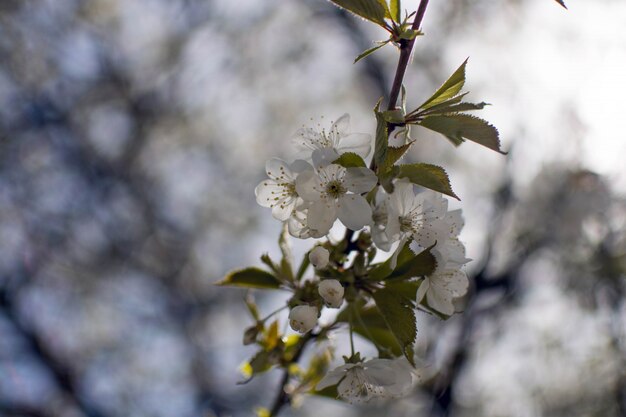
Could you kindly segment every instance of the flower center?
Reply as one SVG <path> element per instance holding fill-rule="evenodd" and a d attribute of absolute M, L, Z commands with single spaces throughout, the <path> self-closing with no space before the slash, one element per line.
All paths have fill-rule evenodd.
<path fill-rule="evenodd" d="M 412 232 L 414 229 L 414 219 L 410 216 L 406 216 L 402 217 L 399 217 L 400 228 L 402 232 Z"/>
<path fill-rule="evenodd" d="M 334 180 L 329 182 L 326 186 L 325 190 L 327 194 L 328 195 L 333 198 L 337 198 L 346 193 L 347 191 L 342 182 L 338 180 Z"/>

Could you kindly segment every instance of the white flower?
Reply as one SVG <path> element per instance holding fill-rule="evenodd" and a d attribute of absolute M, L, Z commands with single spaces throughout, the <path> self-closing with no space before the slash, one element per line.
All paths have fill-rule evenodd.
<path fill-rule="evenodd" d="M 375 397 L 395 398 L 406 394 L 412 385 L 411 369 L 406 359 L 371 359 L 373 360 L 355 364 L 350 363 L 341 366 L 331 371 L 317 384 L 316 389 L 320 390 L 333 385 L 339 384 L 337 390 L 340 397 L 350 402 L 366 402 Z"/>
<path fill-rule="evenodd" d="M 310 128 L 303 128 L 298 130 L 294 136 L 294 143 L 298 151 L 295 159 L 313 160 L 315 166 L 326 165 L 338 158 L 340 154 L 348 152 L 353 152 L 364 158 L 370 153 L 371 147 L 371 139 L 370 135 L 359 133 L 348 133 L 350 116 L 348 114 L 344 114 L 333 124 L 328 132 L 324 129 L 319 132 Z"/>
<path fill-rule="evenodd" d="M 369 169 L 360 167 L 350 168 L 345 168 L 339 165 L 332 164 L 313 171 L 305 171 L 296 178 L 296 190 L 300 197 L 306 201 L 311 203 L 308 209 L 306 225 L 312 230 L 311 236 L 320 237 L 326 235 L 338 217 L 348 229 L 359 230 L 371 221 L 371 208 L 361 193 L 369 192 L 377 182 L 375 174 Z"/>
<path fill-rule="evenodd" d="M 434 272 L 423 280 L 418 289 L 415 297 L 418 304 L 425 300 L 430 308 L 443 314 L 450 316 L 454 313 L 454 299 L 465 295 L 469 286 L 469 281 L 465 273 L 460 266 L 453 262 L 446 262 L 445 259 L 437 250 L 433 249 L 432 253 L 437 261 L 437 267 Z"/>
<path fill-rule="evenodd" d="M 321 281 L 318 286 L 318 291 L 320 295 L 323 299 L 327 307 L 334 308 L 339 308 L 343 301 L 344 292 L 344 288 L 338 280 L 334 279 L 327 279 Z"/>
<path fill-rule="evenodd" d="M 328 265 L 329 261 L 329 251 L 321 246 L 316 246 L 309 254 L 308 258 L 312 265 L 317 269 L 323 269 Z"/>
<path fill-rule="evenodd" d="M 432 222 L 444 217 L 447 209 L 447 202 L 440 193 L 428 190 L 416 194 L 412 183 L 405 180 L 400 180 L 395 183 L 394 193 L 387 194 L 380 191 L 377 196 L 373 219 L 372 232 L 374 242 L 380 249 L 388 251 L 394 242 L 411 238 L 416 238 L 422 234 L 429 234 L 428 225 Z"/>
<path fill-rule="evenodd" d="M 301 333 L 305 333 L 313 329 L 317 323 L 318 315 L 318 309 L 315 307 L 307 305 L 302 305 L 294 307 L 290 312 L 289 315 L 289 323 L 292 329 L 296 331 Z"/>
<path fill-rule="evenodd" d="M 297 193 L 295 185 L 297 174 L 308 169 L 313 169 L 306 161 L 298 160 L 291 164 L 289 164 L 277 158 L 272 158 L 266 162 L 266 172 L 269 178 L 261 182 L 255 189 L 256 200 L 259 205 L 272 208 L 272 214 L 274 218 L 283 221 L 287 220 L 292 214 L 296 206 L 300 200 Z"/>

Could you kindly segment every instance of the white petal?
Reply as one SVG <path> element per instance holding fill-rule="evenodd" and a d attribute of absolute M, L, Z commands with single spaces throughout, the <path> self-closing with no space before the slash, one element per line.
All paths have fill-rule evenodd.
<path fill-rule="evenodd" d="M 338 152 L 333 148 L 327 148 L 323 148 L 313 151 L 312 156 L 313 165 L 319 169 L 331 164 L 340 156 Z"/>
<path fill-rule="evenodd" d="M 313 170 L 313 166 L 306 161 L 301 159 L 296 159 L 290 166 L 292 172 L 298 174 L 308 170 Z"/>
<path fill-rule="evenodd" d="M 341 154 L 349 152 L 355 153 L 365 159 L 369 154 L 371 150 L 371 142 L 372 140 L 370 135 L 362 133 L 353 133 L 342 138 L 339 145 L 337 147 L 337 151 Z"/>
<path fill-rule="evenodd" d="M 305 171 L 298 175 L 295 185 L 297 193 L 303 200 L 307 201 L 316 202 L 321 200 L 322 198 L 323 185 L 318 175 L 317 175 L 312 171 Z"/>
<path fill-rule="evenodd" d="M 345 377 L 347 370 L 353 367 L 355 364 L 347 364 L 339 367 L 329 372 L 320 380 L 316 386 L 316 390 L 321 390 L 327 387 L 335 385 L 340 382 L 341 379 Z"/>
<path fill-rule="evenodd" d="M 460 233 L 460 232 L 464 225 L 464 220 L 462 214 L 462 209 L 457 210 L 449 211 L 446 216 L 446 221 L 449 222 L 451 235 L 457 237 Z"/>
<path fill-rule="evenodd" d="M 280 201 L 272 207 L 272 216 L 276 219 L 281 221 L 285 221 L 289 219 L 293 212 L 295 207 L 296 202 L 296 198 L 290 197 L 292 198 L 285 199 L 285 201 Z"/>
<path fill-rule="evenodd" d="M 284 161 L 280 159 L 276 158 L 270 158 L 266 163 L 266 172 L 268 177 L 279 182 L 291 182 L 293 179 L 293 175 L 291 170 L 288 164 Z"/>
<path fill-rule="evenodd" d="M 332 132 L 335 132 L 342 136 L 346 135 L 349 129 L 350 119 L 350 118 L 349 114 L 345 113 L 337 119 L 337 121 L 332 124 L 331 129 Z"/>
<path fill-rule="evenodd" d="M 430 287 L 430 283 L 429 279 L 423 279 L 420 284 L 417 291 L 416 296 L 416 303 L 420 304 L 424 298 Z"/>
<path fill-rule="evenodd" d="M 354 167 L 352 168 L 347 168 L 345 176 L 345 185 L 348 190 L 358 194 L 365 193 L 371 191 L 376 184 L 378 180 L 374 172 L 367 168 L 359 167 Z"/>
<path fill-rule="evenodd" d="M 380 386 L 388 386 L 392 385 L 396 382 L 396 378 L 394 370 L 392 366 L 392 360 L 386 359 L 372 359 L 364 364 L 367 377 L 374 384 Z"/>
<path fill-rule="evenodd" d="M 261 182 L 255 189 L 256 200 L 258 204 L 264 207 L 272 207 L 278 200 L 283 193 L 284 187 L 280 186 L 273 180 L 268 179 Z"/>
<path fill-rule="evenodd" d="M 311 231 L 311 237 L 321 237 L 327 234 L 332 226 L 337 217 L 337 210 L 335 202 L 328 202 L 328 200 L 324 200 L 312 204 L 308 210 L 307 225 Z"/>
<path fill-rule="evenodd" d="M 427 292 L 426 297 L 428 304 L 431 308 L 444 314 L 448 316 L 454 314 L 454 307 L 452 303 L 452 298 L 451 293 L 447 291 L 442 291 L 439 287 L 431 286 Z"/>
<path fill-rule="evenodd" d="M 343 195 L 339 200 L 338 216 L 342 223 L 348 228 L 355 231 L 360 229 L 371 222 L 371 217 L 372 215 L 371 208 L 363 196 L 352 194 L 350 195 Z"/>
<path fill-rule="evenodd" d="M 323 138 L 321 134 L 313 129 L 309 128 L 302 128 L 295 132 L 292 141 L 296 148 L 300 150 L 311 150 L 318 149 L 321 145 Z"/>
<path fill-rule="evenodd" d="M 415 196 L 413 184 L 403 180 L 398 180 L 395 184 L 394 192 L 390 195 L 389 200 L 390 205 L 398 214 L 398 216 L 403 216 L 407 215 L 414 205 L 415 200 Z"/>

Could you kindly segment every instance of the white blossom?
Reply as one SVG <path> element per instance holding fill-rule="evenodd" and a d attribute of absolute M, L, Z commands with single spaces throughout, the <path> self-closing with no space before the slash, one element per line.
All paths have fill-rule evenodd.
<path fill-rule="evenodd" d="M 290 311 L 289 316 L 289 322 L 290 326 L 293 330 L 301 333 L 305 333 L 313 329 L 317 323 L 318 315 L 318 309 L 315 307 L 307 305 L 300 305 L 295 307 Z"/>
<path fill-rule="evenodd" d="M 396 398 L 405 395 L 412 385 L 412 379 L 411 368 L 405 359 L 373 359 L 368 361 L 354 364 L 350 363 L 341 366 L 331 371 L 317 384 L 316 389 L 320 390 L 329 386 L 338 384 L 337 390 L 340 397 L 350 402 L 366 402 L 376 397 L 389 398 Z"/>
<path fill-rule="evenodd" d="M 307 209 L 306 219 L 306 225 L 311 231 L 311 237 L 320 237 L 326 235 L 338 217 L 347 228 L 354 230 L 360 229 L 371 221 L 371 209 L 365 198 L 360 194 L 368 192 L 374 187 L 377 182 L 376 175 L 369 169 L 360 167 L 348 168 L 333 164 L 311 171 L 305 171 L 296 178 L 296 191 L 301 198 L 310 204 Z"/>
<path fill-rule="evenodd" d="M 266 172 L 269 178 L 263 181 L 255 188 L 255 192 L 257 203 L 262 206 L 271 208 L 273 217 L 279 220 L 284 221 L 288 219 L 292 214 L 297 204 L 301 201 L 296 190 L 295 183 L 298 173 L 312 168 L 309 164 L 302 160 L 298 160 L 291 164 L 289 164 L 277 158 L 272 158 L 266 162 Z"/>
<path fill-rule="evenodd" d="M 321 246 L 316 246 L 308 255 L 309 260 L 313 266 L 317 269 L 323 269 L 328 265 L 329 261 L 329 251 Z"/>
<path fill-rule="evenodd" d="M 349 125 L 350 117 L 348 114 L 344 114 L 335 122 L 331 126 L 329 131 L 322 129 L 320 132 L 310 128 L 303 128 L 298 130 L 294 136 L 293 142 L 297 150 L 296 159 L 312 160 L 315 166 L 326 165 L 338 158 L 342 154 L 348 152 L 356 153 L 363 158 L 367 157 L 371 150 L 371 135 L 360 133 L 349 133 Z"/>
<path fill-rule="evenodd" d="M 389 194 L 380 191 L 376 197 L 376 204 L 374 211 L 372 229 L 372 235 L 374 242 L 380 249 L 388 251 L 394 242 L 401 240 L 405 241 L 411 238 L 415 239 L 422 235 L 430 235 L 429 224 L 444 217 L 447 209 L 447 202 L 440 193 L 428 190 L 416 194 L 412 183 L 405 180 L 395 181 L 395 188 L 393 193 Z"/>
<path fill-rule="evenodd" d="M 417 304 L 425 300 L 430 308 L 446 315 L 452 315 L 454 311 L 454 299 L 461 297 L 466 294 L 469 285 L 469 281 L 466 274 L 462 268 L 470 260 L 465 257 L 465 247 L 457 238 L 463 226 L 463 220 L 460 209 L 446 213 L 445 217 L 428 225 L 430 231 L 419 236 L 411 245 L 411 249 L 418 252 L 436 242 L 435 248 L 431 251 L 437 262 L 436 270 L 421 282 L 416 295 Z"/>
<path fill-rule="evenodd" d="M 318 291 L 320 295 L 323 299 L 327 307 L 334 308 L 339 308 L 343 301 L 344 292 L 344 288 L 338 280 L 334 279 L 327 279 L 321 281 L 318 286 Z"/>

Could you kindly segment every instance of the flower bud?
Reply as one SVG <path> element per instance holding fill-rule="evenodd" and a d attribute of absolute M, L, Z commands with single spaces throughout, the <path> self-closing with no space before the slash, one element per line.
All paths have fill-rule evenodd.
<path fill-rule="evenodd" d="M 318 315 L 318 309 L 315 307 L 307 305 L 301 305 L 295 307 L 290 311 L 289 316 L 289 323 L 291 328 L 296 331 L 300 333 L 305 333 L 309 331 L 314 328 L 317 323 Z"/>
<path fill-rule="evenodd" d="M 323 269 L 328 265 L 329 261 L 329 251 L 321 246 L 316 246 L 309 254 L 309 260 L 313 266 L 317 269 Z"/>
<path fill-rule="evenodd" d="M 334 308 L 339 308 L 343 301 L 344 292 L 344 288 L 338 280 L 334 279 L 328 279 L 320 282 L 318 287 L 318 291 L 320 295 L 323 299 L 327 307 Z"/>

